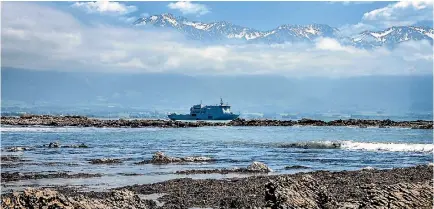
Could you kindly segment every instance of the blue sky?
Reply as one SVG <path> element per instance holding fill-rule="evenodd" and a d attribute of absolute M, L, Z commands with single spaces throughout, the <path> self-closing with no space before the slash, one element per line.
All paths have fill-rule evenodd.
<path fill-rule="evenodd" d="M 261 30 L 269 30 L 283 24 L 297 24 L 324 23 L 354 35 L 365 30 L 381 30 L 392 26 L 413 25 L 422 22 L 432 22 L 433 0 L 417 0 L 396 2 L 241 2 L 67 2 L 2 2 L 2 46 L 2 66 L 7 67 L 44 70 L 84 71 L 143 73 L 167 72 L 193 75 L 202 74 L 275 74 L 289 76 L 354 76 L 379 74 L 384 75 L 398 74 L 431 73 L 433 60 L 432 45 L 426 41 L 408 41 L 393 49 L 379 47 L 373 50 L 366 50 L 343 44 L 334 38 L 320 37 L 308 45 L 301 43 L 285 43 L 277 45 L 258 44 L 236 45 L 227 45 L 223 43 L 206 44 L 188 40 L 176 31 L 163 31 L 150 28 L 132 27 L 131 23 L 139 17 L 165 13 L 184 16 L 188 19 L 207 22 L 224 21 Z M 434 35 L 431 30 L 430 37 Z"/>
<path fill-rule="evenodd" d="M 120 2 L 121 5 L 135 7 L 134 11 L 123 14 L 113 14 L 100 15 L 103 13 L 89 13 L 83 7 L 79 8 L 71 8 L 71 2 L 46 2 L 40 3 L 53 6 L 72 14 L 84 22 L 101 22 L 113 24 L 126 24 L 127 22 L 120 20 L 119 16 L 132 20 L 140 17 L 144 15 L 156 15 L 164 13 L 170 13 L 176 16 L 183 16 L 192 20 L 207 22 L 222 21 L 227 21 L 239 25 L 253 28 L 261 30 L 271 30 L 283 24 L 309 24 L 313 23 L 326 24 L 337 28 L 349 25 L 355 25 L 362 21 L 363 14 L 392 5 L 397 2 L 390 2 L 382 1 L 380 2 L 192 2 L 191 5 L 199 5 L 206 9 L 206 13 L 200 15 L 200 9 L 196 12 L 187 13 L 181 8 L 170 8 L 169 4 L 174 4 L 177 2 Z M 431 26 L 432 21 L 418 21 L 418 23 Z"/>

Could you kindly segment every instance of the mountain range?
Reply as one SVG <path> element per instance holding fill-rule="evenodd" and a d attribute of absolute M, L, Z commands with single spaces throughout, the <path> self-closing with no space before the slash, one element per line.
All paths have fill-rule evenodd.
<path fill-rule="evenodd" d="M 190 39 L 204 41 L 213 41 L 236 40 L 249 43 L 266 43 L 270 44 L 306 42 L 311 44 L 316 39 L 322 37 L 334 38 L 344 44 L 351 45 L 361 48 L 373 48 L 381 46 L 394 47 L 399 43 L 411 40 L 426 40 L 432 44 L 434 36 L 434 29 L 422 26 L 398 26 L 389 28 L 379 31 L 365 31 L 361 33 L 350 36 L 343 36 L 339 29 L 323 24 L 293 25 L 282 25 L 272 30 L 264 31 L 237 25 L 224 21 L 208 23 L 195 21 L 191 21 L 183 17 L 176 17 L 168 13 L 140 18 L 132 24 L 136 26 L 153 26 L 159 28 L 169 28 L 174 29 L 182 33 Z"/>

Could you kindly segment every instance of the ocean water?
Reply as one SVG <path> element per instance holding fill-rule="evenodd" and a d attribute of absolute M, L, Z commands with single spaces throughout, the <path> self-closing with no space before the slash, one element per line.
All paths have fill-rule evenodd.
<path fill-rule="evenodd" d="M 127 185 L 151 183 L 177 178 L 221 178 L 246 176 L 245 174 L 179 175 L 173 173 L 179 170 L 245 167 L 254 161 L 264 162 L 275 171 L 267 175 L 325 170 L 335 171 L 342 170 L 355 170 L 368 167 L 384 169 L 431 163 L 433 159 L 433 131 L 401 128 L 318 127 L 303 126 L 283 127 L 210 127 L 188 128 L 107 128 L 45 127 L 20 127 L 2 126 L 1 131 L 1 139 L 2 155 L 18 155 L 27 160 L 23 165 L 15 167 L 2 167 L 2 172 L 44 172 L 101 173 L 103 177 L 80 179 L 44 179 L 2 183 L 5 189 L 18 189 L 28 186 L 50 186 L 54 185 L 75 186 L 85 186 L 85 188 L 102 189 Z M 133 163 L 152 158 L 155 151 L 164 151 L 167 155 L 176 157 L 195 156 L 206 156 L 214 158 L 216 162 L 160 165 L 137 165 Z M 89 164 L 88 160 L 99 158 L 120 158 L 124 160 L 122 164 L 100 165 Z M 62 145 L 69 145 L 85 143 L 90 148 L 52 148 L 42 147 L 57 140 Z M 35 149 L 21 152 L 5 152 L 6 148 L 12 146 L 27 146 Z M 284 166 L 297 166 L 309 167 L 305 169 L 294 169 L 286 170 Z M 125 174 L 137 174 L 133 176 Z"/>

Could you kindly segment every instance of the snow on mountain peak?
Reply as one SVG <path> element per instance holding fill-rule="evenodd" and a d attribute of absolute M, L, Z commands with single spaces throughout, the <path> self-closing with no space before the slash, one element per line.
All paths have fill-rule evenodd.
<path fill-rule="evenodd" d="M 401 42 L 411 40 L 427 40 L 431 43 L 433 42 L 434 32 L 432 28 L 423 27 L 407 26 L 392 27 L 381 31 L 366 31 L 351 37 L 343 37 L 339 35 L 339 30 L 324 24 L 294 25 L 284 24 L 274 29 L 266 31 L 262 31 L 246 27 L 235 25 L 229 22 L 224 21 L 208 23 L 191 21 L 183 17 L 176 17 L 169 13 L 165 13 L 160 15 L 155 15 L 145 18 L 140 18 L 133 23 L 135 25 L 145 25 L 149 24 L 158 27 L 169 27 L 177 30 L 183 33 L 188 37 L 192 39 L 207 41 L 210 40 L 239 39 L 251 42 L 263 42 L 271 44 L 275 43 L 294 42 L 311 42 L 320 37 L 327 37 L 351 44 L 357 47 L 366 48 L 378 47 L 384 45 L 392 46 Z"/>

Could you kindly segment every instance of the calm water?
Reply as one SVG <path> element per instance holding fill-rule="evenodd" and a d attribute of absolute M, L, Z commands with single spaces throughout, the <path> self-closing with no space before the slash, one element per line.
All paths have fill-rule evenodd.
<path fill-rule="evenodd" d="M 433 130 L 420 130 L 400 128 L 366 128 L 344 127 L 295 127 L 214 127 L 166 129 L 158 128 L 60 128 L 38 127 L 2 127 L 1 139 L 2 155 L 20 155 L 29 161 L 23 166 L 8 168 L 2 168 L 2 172 L 47 172 L 98 173 L 105 174 L 100 178 L 76 179 L 53 179 L 31 180 L 1 184 L 6 188 L 14 188 L 31 185 L 86 185 L 93 188 L 105 188 L 125 185 L 151 183 L 179 177 L 206 178 L 215 178 L 241 176 L 237 174 L 223 175 L 173 175 L 176 170 L 246 167 L 253 161 L 260 161 L 266 163 L 276 172 L 272 174 L 303 172 L 317 170 L 352 170 L 370 166 L 376 168 L 388 168 L 408 166 L 432 162 L 433 140 Z M 171 156 L 210 156 L 218 161 L 210 163 L 197 163 L 177 165 L 137 165 L 133 163 L 152 158 L 155 151 L 162 151 Z M 92 165 L 87 160 L 97 158 L 121 158 L 125 160 L 122 164 L 110 165 Z M 84 143 L 91 148 L 46 148 L 41 146 L 57 140 L 62 145 L 67 145 Z M 12 146 L 21 146 L 34 147 L 32 151 L 6 153 L 3 149 Z M 285 170 L 284 166 L 305 165 L 310 169 L 294 170 Z M 292 143 L 296 143 L 296 147 L 282 148 Z M 332 143 L 340 143 L 340 148 L 333 148 Z M 125 173 L 143 174 L 136 176 L 126 176 Z"/>

